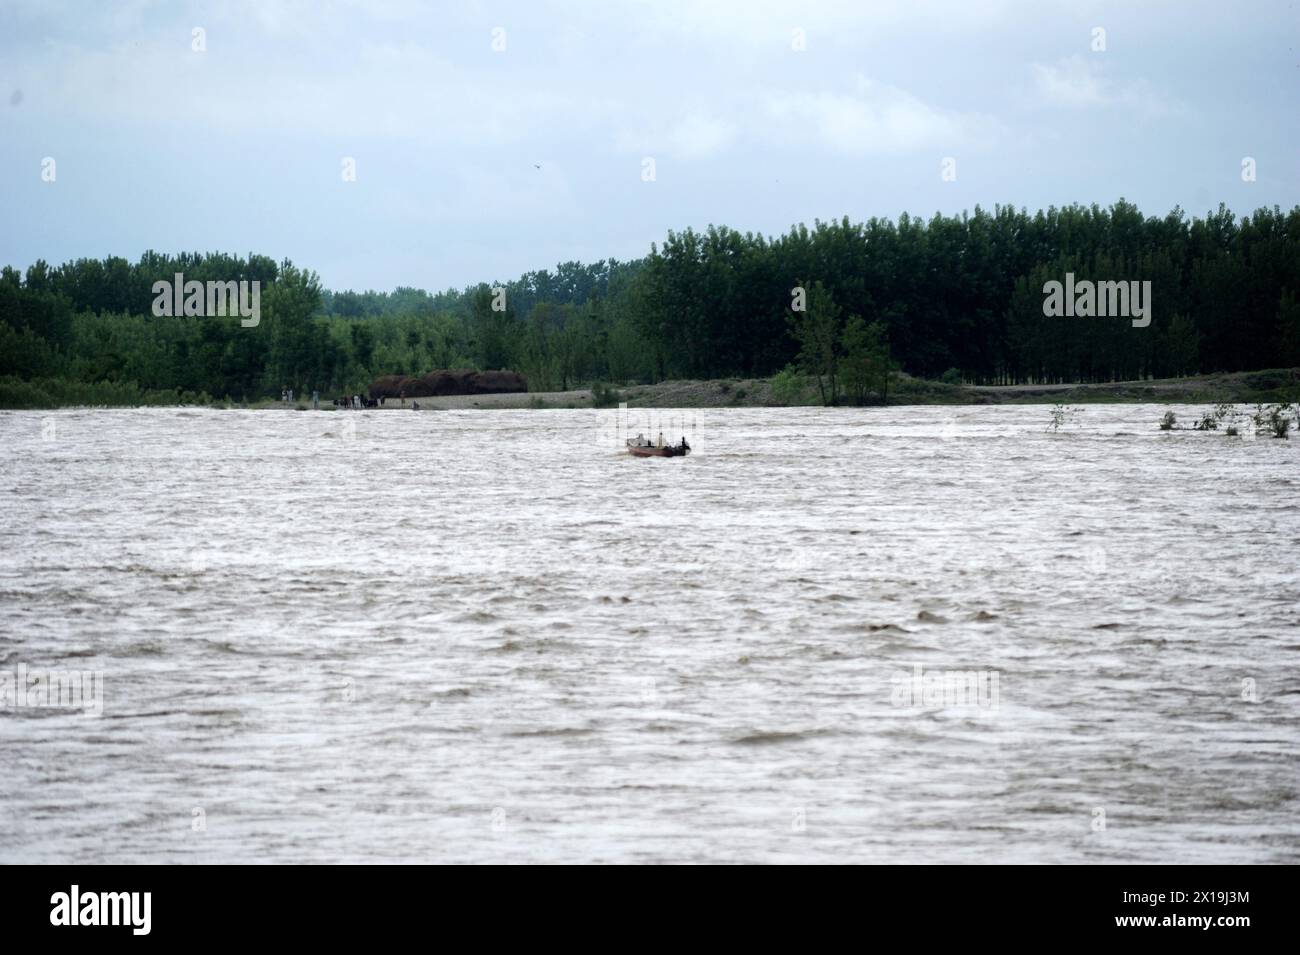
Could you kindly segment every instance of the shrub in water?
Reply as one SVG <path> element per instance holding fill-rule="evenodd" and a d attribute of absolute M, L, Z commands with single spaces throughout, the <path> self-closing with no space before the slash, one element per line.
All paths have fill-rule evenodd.
<path fill-rule="evenodd" d="M 1081 409 L 1077 407 L 1070 407 L 1059 403 L 1055 405 L 1050 413 L 1051 420 L 1048 428 L 1054 433 L 1067 424 Z"/>

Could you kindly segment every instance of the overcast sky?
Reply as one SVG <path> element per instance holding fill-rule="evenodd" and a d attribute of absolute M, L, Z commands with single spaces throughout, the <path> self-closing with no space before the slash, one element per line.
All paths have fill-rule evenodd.
<path fill-rule="evenodd" d="M 195 2 L 0 0 L 0 264 L 177 250 L 258 252 L 315 269 L 330 288 L 462 287 L 572 260 L 640 257 L 669 230 L 718 224 L 770 234 L 816 219 L 946 213 L 1004 202 L 1028 208 L 1128 199 L 1159 215 L 1178 205 L 1197 215 L 1224 202 L 1237 212 L 1300 202 L 1300 4 L 1292 0 L 1125 2 L 974 0 L 701 0 L 423 3 L 412 0 Z M 1257 162 L 1257 182 L 1242 182 L 1242 158 Z M 356 182 L 343 181 L 343 158 L 355 158 Z M 956 160 L 954 182 L 940 177 L 946 156 Z M 45 157 L 55 159 L 55 181 L 41 179 Z M 646 156 L 654 159 L 655 181 L 643 181 Z M 1105 51 L 1094 51 L 1096 27 L 1105 29 Z M 193 50 L 198 27 L 207 50 Z"/>

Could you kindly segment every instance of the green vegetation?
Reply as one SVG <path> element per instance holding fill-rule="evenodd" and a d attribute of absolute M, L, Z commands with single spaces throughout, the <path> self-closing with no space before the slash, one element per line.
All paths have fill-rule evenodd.
<path fill-rule="evenodd" d="M 1125 382 L 1208 373 L 1256 372 L 1300 365 L 1300 210 L 1262 209 L 1240 221 L 1226 209 L 1190 221 L 1181 210 L 1150 218 L 1122 200 L 1109 208 L 1073 206 L 1034 213 L 1003 206 L 947 218 L 816 222 L 773 238 L 717 227 L 671 234 L 641 261 L 562 264 L 503 283 L 504 300 L 487 284 L 435 293 L 404 287 L 391 292 L 328 292 L 312 272 L 261 256 L 146 253 L 136 264 L 116 257 L 0 271 L 0 405 L 46 407 L 51 403 L 142 403 L 216 399 L 252 403 L 291 387 L 298 398 L 358 393 L 380 374 L 422 374 L 437 368 L 513 369 L 527 376 L 532 391 L 566 390 L 601 382 L 621 386 L 687 379 L 772 379 L 772 399 L 784 403 L 874 403 L 894 399 L 961 400 L 963 386 Z M 1045 318 L 1042 285 L 1068 272 L 1083 279 L 1152 281 L 1152 323 L 1139 329 L 1123 318 Z M 156 318 L 150 314 L 153 282 L 181 271 L 187 280 L 261 281 L 261 324 L 244 329 L 237 318 Z M 1253 386 L 1283 401 L 1289 378 Z M 806 309 L 792 311 L 794 289 L 805 292 Z"/>
<path fill-rule="evenodd" d="M 777 404 L 790 406 L 808 404 L 812 402 L 810 396 L 811 382 L 795 366 L 789 365 L 773 376 L 770 383 L 772 398 Z"/>
<path fill-rule="evenodd" d="M 0 408 L 23 409 L 46 409 L 71 406 L 151 406 L 208 405 L 212 403 L 211 397 L 205 393 L 184 392 L 176 390 L 143 390 L 134 382 L 119 382 L 105 381 L 90 383 L 58 378 L 41 378 L 28 381 L 12 376 L 0 376 Z"/>
<path fill-rule="evenodd" d="M 1273 438 L 1288 439 L 1291 422 L 1290 418 L 1293 408 L 1288 402 L 1274 405 L 1258 405 L 1252 420 L 1258 432 L 1271 434 Z"/>
<path fill-rule="evenodd" d="M 1300 426 L 1300 405 L 1285 401 L 1273 404 L 1258 403 L 1253 414 L 1246 415 L 1230 403 L 1220 401 L 1213 409 L 1203 412 L 1193 425 L 1191 430 L 1206 431 L 1218 430 L 1220 423 L 1227 421 L 1225 432 L 1230 438 L 1240 435 L 1240 419 L 1247 418 L 1253 426 L 1255 434 L 1266 434 L 1274 438 L 1288 439 L 1293 415 Z M 1165 413 L 1159 423 L 1160 430 L 1179 430 L 1174 412 L 1170 411 Z"/>

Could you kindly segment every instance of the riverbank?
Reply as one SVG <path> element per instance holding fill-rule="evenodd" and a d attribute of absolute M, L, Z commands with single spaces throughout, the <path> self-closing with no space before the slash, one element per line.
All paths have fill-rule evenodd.
<path fill-rule="evenodd" d="M 1247 404 L 1293 400 L 1300 396 L 1300 368 L 1110 383 L 990 386 L 955 385 L 900 375 L 889 397 L 888 405 L 1086 404 L 1091 403 L 1171 403 L 1225 402 Z M 814 385 L 795 395 L 774 396 L 771 379 L 723 379 L 671 381 L 618 388 L 616 401 L 625 401 L 629 407 L 771 407 L 820 404 Z M 589 389 L 542 393 L 462 396 L 419 399 L 421 408 L 463 409 L 472 408 L 569 408 L 592 407 L 595 398 Z"/>
<path fill-rule="evenodd" d="M 983 386 L 946 383 L 898 375 L 889 395 L 888 405 L 1088 404 L 1093 403 L 1220 403 L 1251 404 L 1300 400 L 1300 368 L 1268 370 L 1122 382 Z M 733 379 L 677 380 L 641 385 L 622 386 L 596 394 L 592 389 L 542 392 L 443 396 L 389 401 L 380 410 L 411 410 L 416 403 L 421 410 L 524 409 L 570 409 L 613 406 L 695 408 L 813 406 L 821 404 L 814 384 L 774 393 L 772 379 Z M 0 409 L 101 406 L 192 405 L 232 406 L 226 402 L 170 392 L 144 392 L 131 385 L 89 385 L 41 390 L 26 382 L 0 391 Z M 233 406 L 256 409 L 308 409 L 311 403 L 300 400 L 288 405 L 271 397 Z M 331 404 L 322 400 L 321 410 L 334 410 Z"/>

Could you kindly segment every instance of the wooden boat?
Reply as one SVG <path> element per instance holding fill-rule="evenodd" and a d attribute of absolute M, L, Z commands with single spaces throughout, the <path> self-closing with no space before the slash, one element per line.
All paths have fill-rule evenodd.
<path fill-rule="evenodd" d="M 683 437 L 681 443 L 677 445 L 659 445 L 640 439 L 628 438 L 626 443 L 629 454 L 638 457 L 669 457 L 684 456 L 690 453 L 690 447 Z"/>

